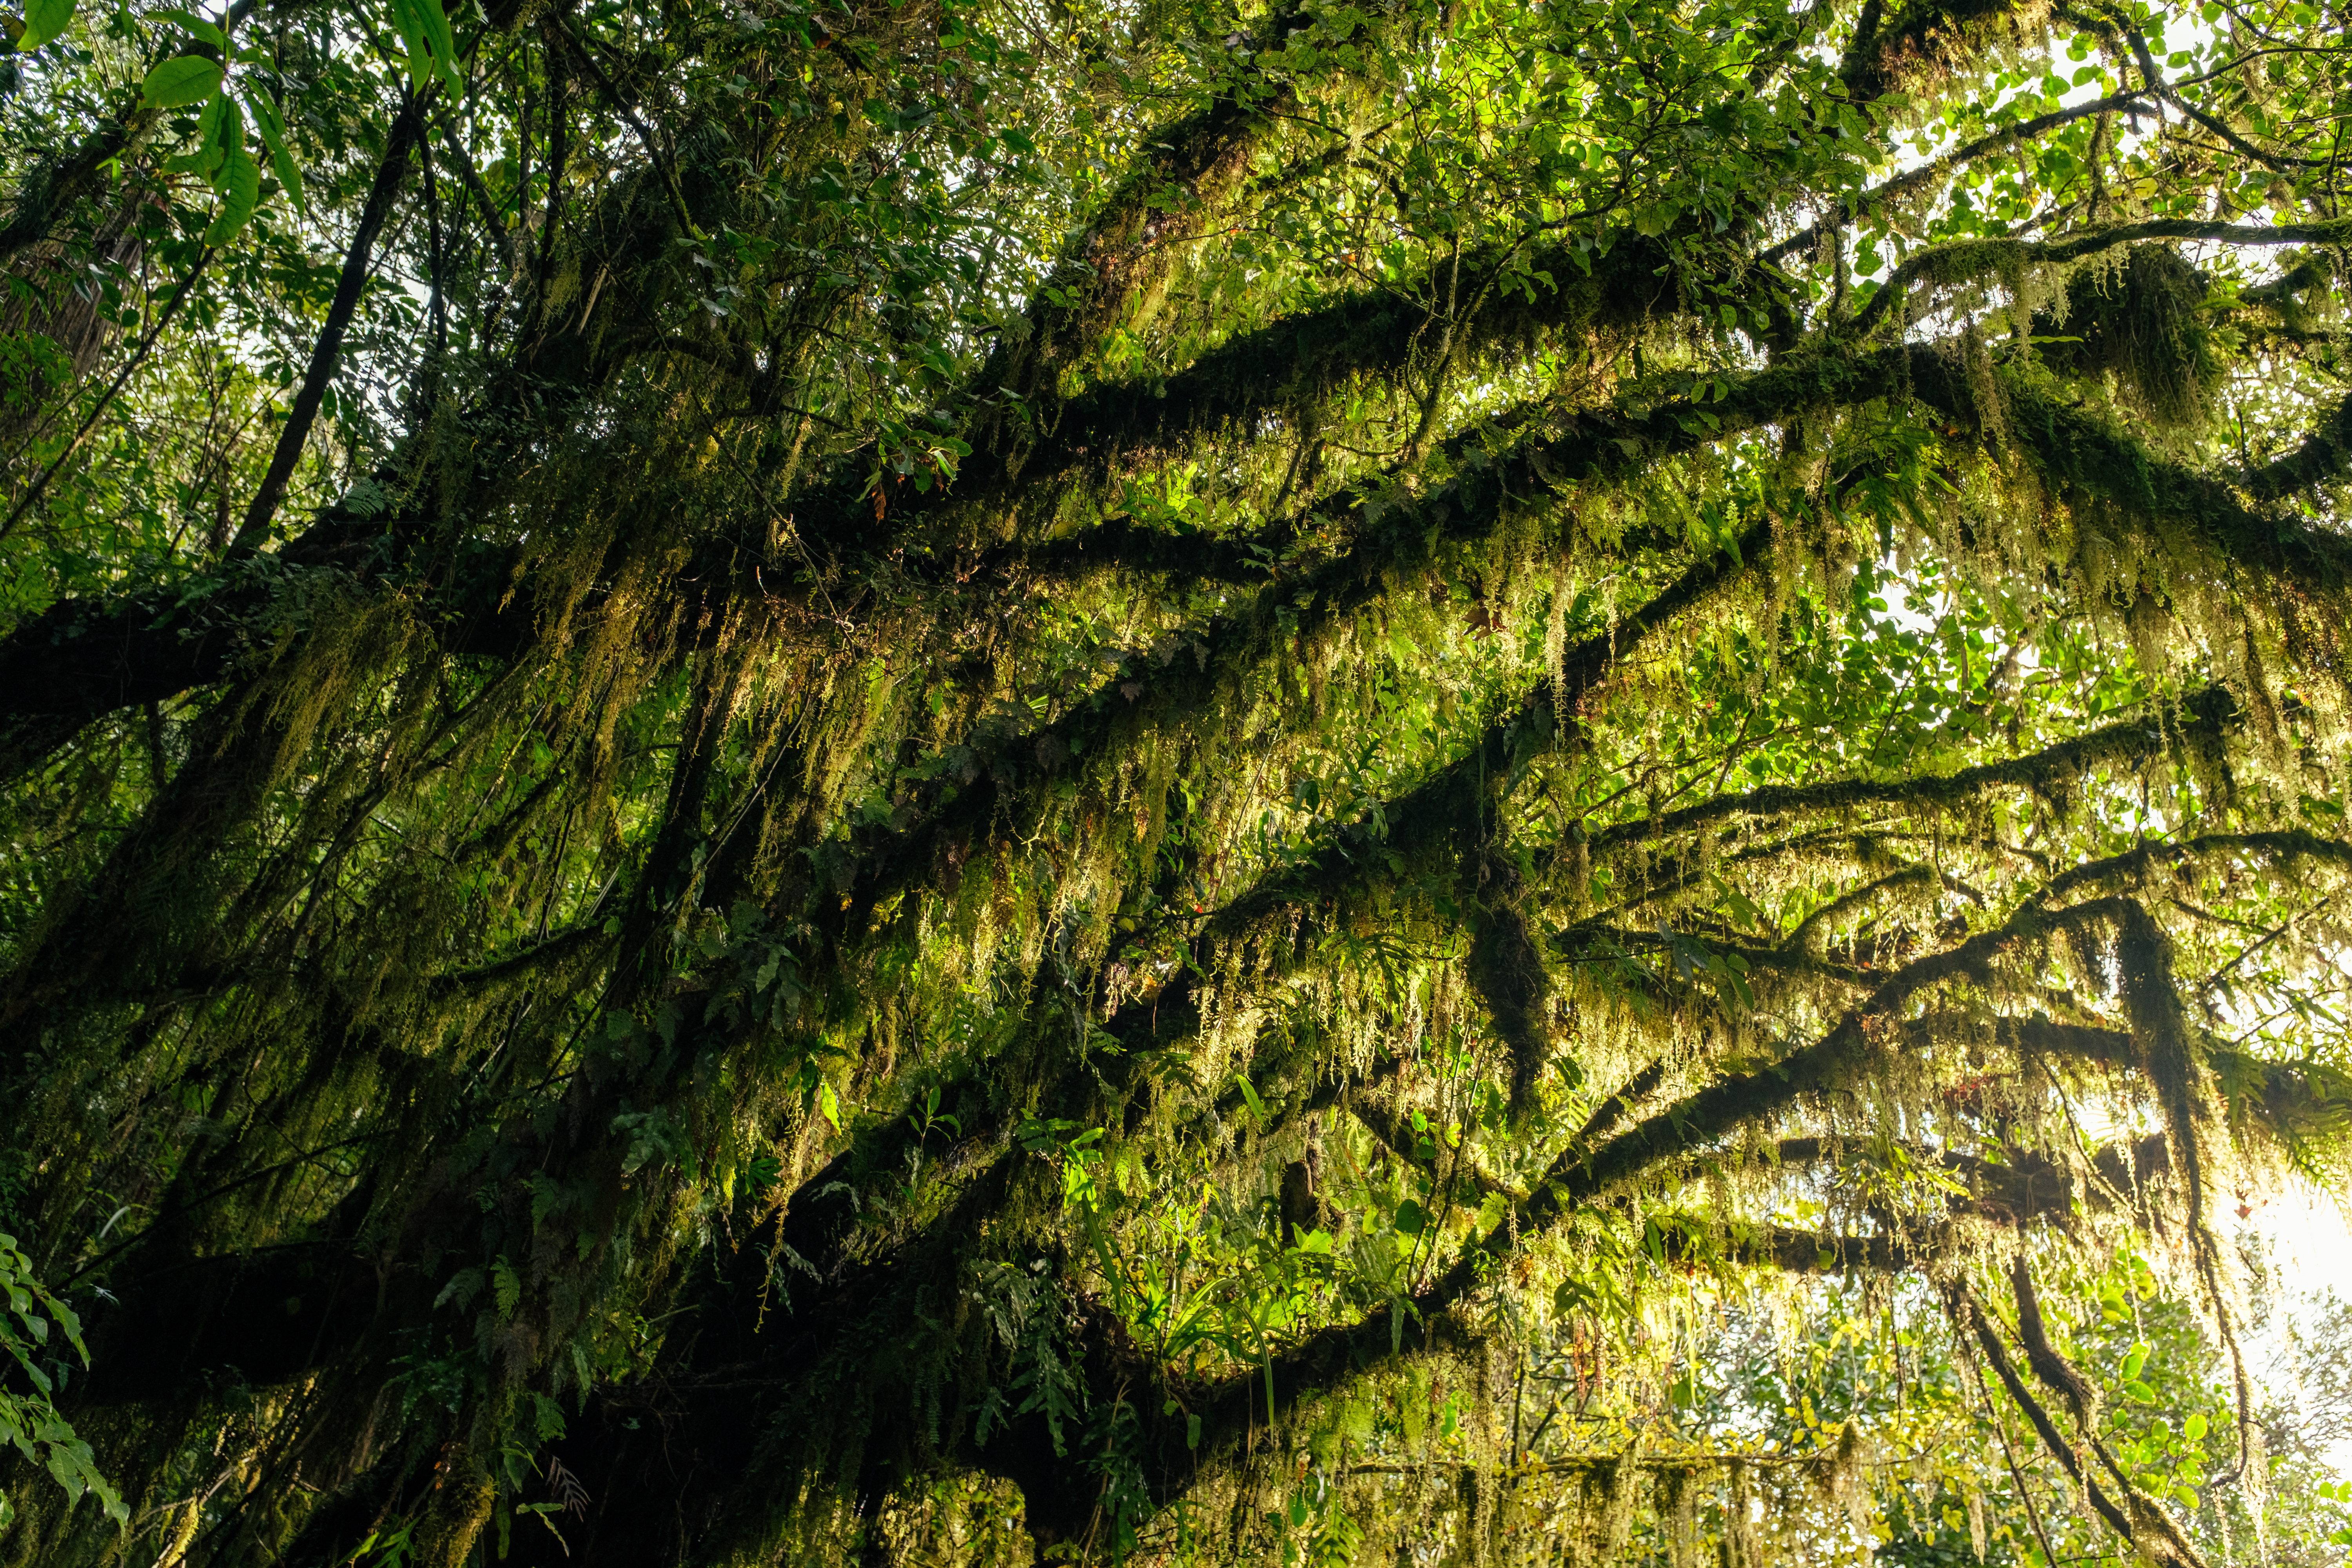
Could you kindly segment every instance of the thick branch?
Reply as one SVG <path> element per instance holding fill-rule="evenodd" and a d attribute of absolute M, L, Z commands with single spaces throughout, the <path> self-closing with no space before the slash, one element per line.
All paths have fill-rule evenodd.
<path fill-rule="evenodd" d="M 2239 482 L 2255 500 L 2270 504 L 2335 480 L 2352 470 L 2352 396 L 2342 400 L 2291 450 L 2239 476 Z"/>
<path fill-rule="evenodd" d="M 0 227 L 0 267 L 4 267 L 24 250 L 45 240 L 68 209 L 96 187 L 104 168 L 149 135 L 163 112 L 140 96 L 116 118 L 91 130 L 75 148 L 48 167 L 29 174 L 16 195 L 7 223 Z"/>
<path fill-rule="evenodd" d="M 1294 581 L 1270 584 L 1234 619 L 1204 630 L 1194 658 L 1163 671 L 1139 670 L 1115 675 L 1062 721 L 1019 738 L 1001 752 L 990 771 L 934 807 L 919 826 L 898 834 L 869 835 L 856 847 L 858 868 L 852 889 L 853 926 L 874 903 L 920 882 L 945 848 L 987 833 L 999 843 L 1029 830 L 1058 773 L 1076 772 L 1070 758 L 1098 759 L 1133 746 L 1248 690 L 1251 679 L 1293 643 L 1310 646 L 1402 584 L 1417 581 L 1452 548 L 1486 539 L 1517 509 L 1576 485 L 1609 479 L 1822 402 L 1845 402 L 1887 388 L 1901 355 L 1843 358 L 1759 372 L 1732 385 L 1725 397 L 1706 406 L 1714 425 L 1700 421 L 1696 405 L 1676 402 L 1645 413 L 1567 420 L 1560 428 L 1528 437 L 1497 457 L 1465 452 L 1458 477 L 1420 498 L 1377 496 L 1350 505 L 1342 519 L 1356 546 Z M 1033 785 L 1022 787 L 1023 756 L 1034 757 Z"/>
<path fill-rule="evenodd" d="M 2254 510 L 2240 498 L 2230 479 L 2196 472 L 2160 458 L 2082 409 L 2059 405 L 2013 374 L 1998 378 L 2002 405 L 1997 424 L 1979 405 L 1958 363 L 1927 367 L 1914 380 L 1914 395 L 1965 428 L 1998 427 L 2067 501 L 2103 504 L 2154 524 L 2159 536 L 2176 531 L 2231 563 L 2251 567 L 2316 591 L 2334 592 L 2352 578 L 2352 540 L 2292 514 Z M 2272 500 L 2343 475 L 2333 464 L 2352 460 L 2352 447 L 2331 437 L 2304 445 L 2286 469 L 2272 465 L 2238 477 L 2236 483 L 2262 486 Z M 2341 430 L 2343 415 L 2331 416 L 2326 430 Z"/>
<path fill-rule="evenodd" d="M 2297 225 L 2252 226 L 2189 219 L 2159 219 L 2106 226 L 2058 240 L 1966 239 L 1922 249 L 1905 260 L 1887 278 L 1847 329 L 1857 338 L 1867 333 L 1890 310 L 1902 301 L 1911 284 L 1927 276 L 1947 283 L 1990 276 L 2002 268 L 2024 265 L 2059 266 L 2116 247 L 2156 241 L 2200 241 L 2245 246 L 2305 244 L 2340 245 L 2352 236 L 2352 220 Z"/>
<path fill-rule="evenodd" d="M 1774 785 L 1612 826 L 1591 835 L 1591 852 L 1602 853 L 1728 818 L 1777 818 L 1802 813 L 1848 811 L 1878 805 L 1932 809 L 1966 804 L 1990 789 L 2018 786 L 2053 799 L 2090 767 L 2116 763 L 2137 766 L 2178 746 L 2214 747 L 2241 717 L 2234 699 L 2225 687 L 2216 684 L 2189 694 L 2164 718 L 2125 720 L 2020 757 L 1961 769 L 1951 773 L 1882 781 L 1850 779 L 1803 785 Z"/>
<path fill-rule="evenodd" d="M 1888 23 L 1878 23 L 1878 4 L 1872 4 L 1841 68 L 1853 100 L 1873 103 L 1912 77 L 1945 68 L 1971 54 L 2022 9 L 2014 0 L 1922 0 Z"/>
<path fill-rule="evenodd" d="M 2127 1544 L 2138 1545 L 2129 1519 L 2106 1494 L 2095 1479 L 2085 1475 L 2078 1455 L 2044 1408 L 2019 1375 L 1990 1319 L 1964 1284 L 1954 1288 L 1954 1314 L 1974 1336 L 2014 1405 L 2029 1417 L 2049 1455 L 2078 1486 L 2083 1487 L 2102 1520 Z"/>
<path fill-rule="evenodd" d="M 2001 127 L 1918 166 L 1896 174 L 1849 199 L 1839 199 L 1813 224 L 1759 253 L 1759 262 L 1778 265 L 1814 245 L 1858 216 L 1988 155 L 2078 120 L 2130 108 L 2145 97 L 2138 91 L 2126 91 L 2042 114 Z"/>

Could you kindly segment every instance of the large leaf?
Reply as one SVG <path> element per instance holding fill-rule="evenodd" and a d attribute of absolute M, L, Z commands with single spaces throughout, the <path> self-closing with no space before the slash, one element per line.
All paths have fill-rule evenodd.
<path fill-rule="evenodd" d="M 152 13 L 157 18 L 173 22 L 184 28 L 197 38 L 217 49 L 226 50 L 228 46 L 227 37 L 221 27 L 191 12 L 174 8 L 164 8 Z"/>
<path fill-rule="evenodd" d="M 216 96 L 207 107 L 200 132 L 222 160 L 232 157 L 243 150 L 245 145 L 244 117 L 236 100 L 225 93 Z M 217 159 L 212 165 L 215 188 L 220 184 L 220 163 Z"/>
<path fill-rule="evenodd" d="M 216 94 L 205 104 L 198 120 L 192 151 L 167 160 L 164 165 L 166 172 L 199 174 L 217 189 L 222 167 L 229 152 L 242 143 L 242 126 L 236 117 L 235 104 L 224 94 Z"/>
<path fill-rule="evenodd" d="M 453 94 L 462 89 L 452 30 L 441 0 L 394 0 L 393 19 L 405 50 L 412 81 L 420 88 L 436 75 L 446 81 Z"/>
<path fill-rule="evenodd" d="M 260 170 L 257 160 L 240 145 L 228 153 L 217 182 L 222 199 L 220 210 L 204 236 L 205 244 L 216 247 L 227 243 L 250 219 L 258 203 Z"/>
<path fill-rule="evenodd" d="M 23 29 L 15 45 L 19 52 L 30 52 L 38 48 L 62 33 L 72 18 L 76 8 L 76 0 L 26 0 Z"/>
<path fill-rule="evenodd" d="M 250 91 L 245 100 L 254 124 L 268 149 L 274 172 L 298 208 L 307 210 L 301 174 L 288 142 L 282 118 L 275 103 L 263 92 Z"/>
<path fill-rule="evenodd" d="M 142 85 L 142 95 L 148 102 L 166 109 L 199 102 L 219 90 L 226 74 L 223 66 L 217 61 L 193 55 L 183 55 L 163 61 L 149 73 Z"/>

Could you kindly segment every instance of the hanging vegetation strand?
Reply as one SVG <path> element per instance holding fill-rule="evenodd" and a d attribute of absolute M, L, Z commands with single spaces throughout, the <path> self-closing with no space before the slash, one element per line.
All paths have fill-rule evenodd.
<path fill-rule="evenodd" d="M 1071 1563 L 2231 1563 L 2350 1538 L 2352 1504 L 2247 1346 L 2288 1305 L 2244 1227 L 2269 1194 L 2352 1177 L 2352 1045 L 2347 1042 L 2352 411 L 2345 384 L 2347 21 L 2340 5 L 1637 0 L 1125 6 L 938 0 L 98 7 L 40 0 L 0 81 L 0 1562 L 63 1568 Z"/>

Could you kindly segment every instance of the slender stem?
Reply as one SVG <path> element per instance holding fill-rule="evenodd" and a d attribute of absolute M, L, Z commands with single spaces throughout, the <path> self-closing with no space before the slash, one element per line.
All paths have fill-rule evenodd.
<path fill-rule="evenodd" d="M 390 131 L 384 154 L 349 246 L 335 293 L 268 470 L 227 552 L 233 557 L 249 554 L 259 549 L 283 500 L 340 360 L 340 352 L 369 275 L 375 239 L 388 218 L 423 123 L 425 107 L 434 89 L 430 83 L 421 91 L 409 92 Z"/>

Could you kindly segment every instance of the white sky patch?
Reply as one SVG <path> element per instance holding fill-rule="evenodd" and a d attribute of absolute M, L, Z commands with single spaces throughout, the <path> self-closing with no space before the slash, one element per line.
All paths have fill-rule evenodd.
<path fill-rule="evenodd" d="M 2352 1225 L 2338 1199 L 2297 1180 L 2280 1191 L 2249 1194 L 2254 1213 L 2242 1225 L 2264 1244 L 2279 1276 L 2280 1294 L 2274 1316 L 2310 1330 L 2352 1308 Z M 2297 1387 L 2282 1326 L 2276 1321 L 2248 1347 L 2256 1373 L 2273 1395 L 2305 1410 L 2304 1391 Z M 2339 1479 L 2352 1479 L 2352 1434 L 2322 1448 L 2325 1461 Z"/>

